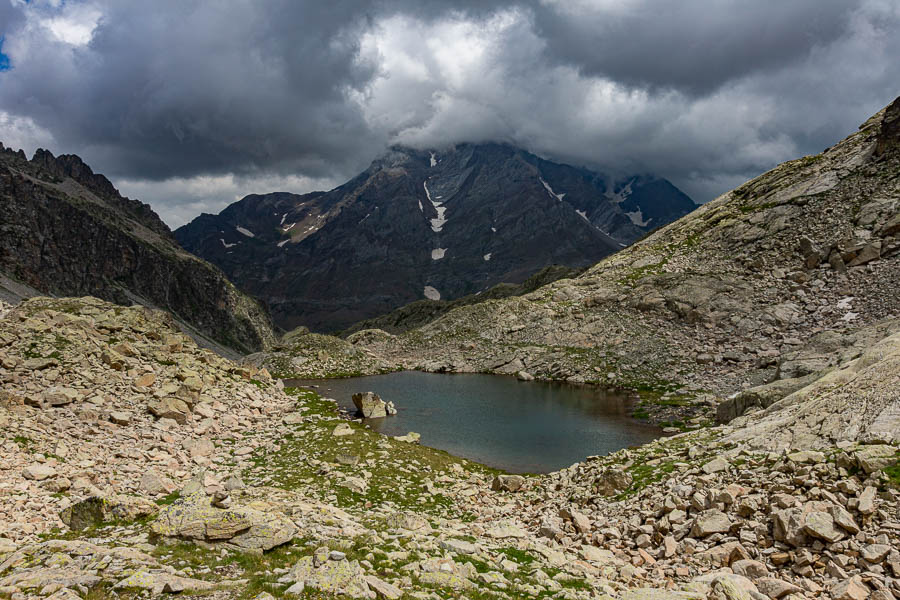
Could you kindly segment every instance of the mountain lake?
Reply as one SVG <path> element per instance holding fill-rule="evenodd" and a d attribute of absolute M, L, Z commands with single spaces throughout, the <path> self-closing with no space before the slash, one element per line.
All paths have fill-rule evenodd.
<path fill-rule="evenodd" d="M 411 431 L 421 433 L 421 443 L 493 467 L 516 473 L 542 473 L 560 469 L 593 455 L 600 455 L 653 440 L 661 435 L 660 428 L 643 424 L 628 416 L 630 397 L 594 387 L 559 383 L 517 381 L 515 377 L 480 374 L 441 374 L 407 371 L 381 375 L 342 379 L 314 380 L 285 380 L 285 385 L 314 388 L 323 397 L 335 399 L 340 407 L 354 414 L 352 394 L 373 391 L 386 402 L 394 401 L 398 415 L 363 421 L 375 431 L 392 436 L 403 435 Z"/>

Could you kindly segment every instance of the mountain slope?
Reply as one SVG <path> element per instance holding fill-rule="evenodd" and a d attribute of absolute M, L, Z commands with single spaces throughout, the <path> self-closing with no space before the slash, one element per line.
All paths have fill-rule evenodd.
<path fill-rule="evenodd" d="M 246 352 L 268 347 L 274 338 L 266 312 L 255 302 L 237 290 L 218 269 L 179 248 L 168 228 L 147 205 L 122 197 L 104 176 L 96 174 L 75 155 L 54 156 L 48 151 L 38 150 L 30 161 L 20 152 L 0 148 L 0 270 L 15 281 L 45 293 L 69 296 L 91 295 L 121 304 L 139 303 L 171 311 L 188 329 L 237 351 Z"/>
<path fill-rule="evenodd" d="M 590 171 L 553 163 L 508 146 L 494 144 L 462 145 L 440 153 L 397 148 L 372 164 L 366 172 L 330 192 L 299 196 L 285 193 L 248 196 L 215 216 L 203 215 L 174 233 L 184 248 L 220 266 L 242 289 L 267 302 L 278 324 L 288 330 L 302 324 L 317 330 L 335 330 L 421 299 L 452 299 L 482 291 L 501 282 L 520 283 L 545 266 L 557 264 L 575 268 L 587 266 L 695 207 L 692 201 L 665 180 L 637 176 L 618 183 Z"/>
<path fill-rule="evenodd" d="M 868 345 L 893 332 L 886 325 L 874 333 L 865 333 L 886 318 L 900 316 L 900 133 L 897 126 L 900 98 L 862 125 L 859 131 L 821 154 L 787 162 L 709 203 L 572 279 L 558 281 L 525 296 L 492 301 L 456 309 L 430 324 L 397 337 L 361 331 L 348 339 L 394 363 L 431 370 L 513 372 L 525 370 L 538 377 L 673 390 L 696 395 L 703 390 L 727 395 L 739 390 L 750 406 L 765 406 L 803 387 L 824 373 L 864 354 Z M 765 401 L 749 399 L 758 385 L 776 386 Z"/>

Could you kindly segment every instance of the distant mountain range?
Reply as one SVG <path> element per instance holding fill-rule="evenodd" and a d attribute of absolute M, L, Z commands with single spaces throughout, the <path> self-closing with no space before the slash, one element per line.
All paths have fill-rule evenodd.
<path fill-rule="evenodd" d="M 170 311 L 185 330 L 201 342 L 225 354 L 240 354 L 267 348 L 274 338 L 270 317 L 259 303 L 237 290 L 219 269 L 181 249 L 170 231 L 148 205 L 121 196 L 105 176 L 97 174 L 76 155 L 57 156 L 40 148 L 29 161 L 24 152 L 0 147 L 0 298 L 13 302 L 37 294 L 63 296 L 94 296 L 123 305 L 141 304 Z"/>
<path fill-rule="evenodd" d="M 268 304 L 277 325 L 289 330 L 301 324 L 320 331 L 338 330 L 420 299 L 452 299 L 479 292 L 501 282 L 520 283 L 544 267 L 554 264 L 577 268 L 590 265 L 645 235 L 648 231 L 677 219 L 696 207 L 693 201 L 665 179 L 639 175 L 618 180 L 589 170 L 551 162 L 517 148 L 499 144 L 463 144 L 445 151 L 424 151 L 397 147 L 373 162 L 367 170 L 334 190 L 300 195 L 280 193 L 247 196 L 216 215 L 204 214 L 174 232 L 182 247 L 221 267 L 237 286 Z"/>

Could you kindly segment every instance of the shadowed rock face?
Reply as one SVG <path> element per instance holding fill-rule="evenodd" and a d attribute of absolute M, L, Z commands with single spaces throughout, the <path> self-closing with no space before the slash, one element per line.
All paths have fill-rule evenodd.
<path fill-rule="evenodd" d="M 266 348 L 273 338 L 270 322 L 264 310 L 258 304 L 237 290 L 217 268 L 181 250 L 168 228 L 146 204 L 122 197 L 104 176 L 96 174 L 75 155 L 54 156 L 48 151 L 38 150 L 29 162 L 21 152 L 0 149 L 0 271 L 40 292 L 62 296 L 90 295 L 125 305 L 139 303 L 168 310 L 190 329 L 232 349 L 244 352 Z"/>
<path fill-rule="evenodd" d="M 498 144 L 466 145 L 434 152 L 397 148 L 373 163 L 367 171 L 334 190 L 300 196 L 284 193 L 248 196 L 217 215 L 202 215 L 174 233 L 184 248 L 220 266 L 239 287 L 268 304 L 278 325 L 289 330 L 302 324 L 314 330 L 334 331 L 418 300 L 449 300 L 476 293 L 502 282 L 520 283 L 539 270 L 553 264 L 577 268 L 589 265 L 695 208 L 693 202 L 666 180 L 649 177 L 631 177 L 617 182 L 595 172 L 546 161 L 521 150 Z"/>

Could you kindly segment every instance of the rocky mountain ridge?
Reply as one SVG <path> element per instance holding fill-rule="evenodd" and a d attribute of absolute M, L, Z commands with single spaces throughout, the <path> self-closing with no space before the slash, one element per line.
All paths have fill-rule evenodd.
<path fill-rule="evenodd" d="M 518 284 L 552 263 L 581 269 L 694 208 L 692 201 L 664 179 L 636 175 L 620 181 L 590 171 L 547 161 L 521 150 L 500 144 L 463 144 L 449 149 L 431 152 L 398 147 L 375 161 L 365 172 L 334 190 L 303 195 L 280 193 L 248 196 L 215 215 L 203 215 L 174 232 L 183 247 L 221 267 L 238 286 L 268 304 L 277 323 L 287 331 L 301 325 L 317 331 L 334 331 L 421 299 L 450 300 L 483 291 L 499 283 Z"/>
<path fill-rule="evenodd" d="M 41 148 L 29 161 L 22 151 L 16 152 L 0 147 L 0 271 L 9 283 L 3 287 L 11 298 L 32 290 L 63 296 L 95 295 L 122 304 L 138 303 L 170 310 L 194 335 L 205 337 L 223 352 L 244 353 L 268 347 L 274 339 L 270 319 L 258 303 L 238 291 L 218 269 L 181 249 L 166 226 L 148 205 L 121 196 L 106 177 L 95 173 L 76 155 L 55 156 Z"/>

